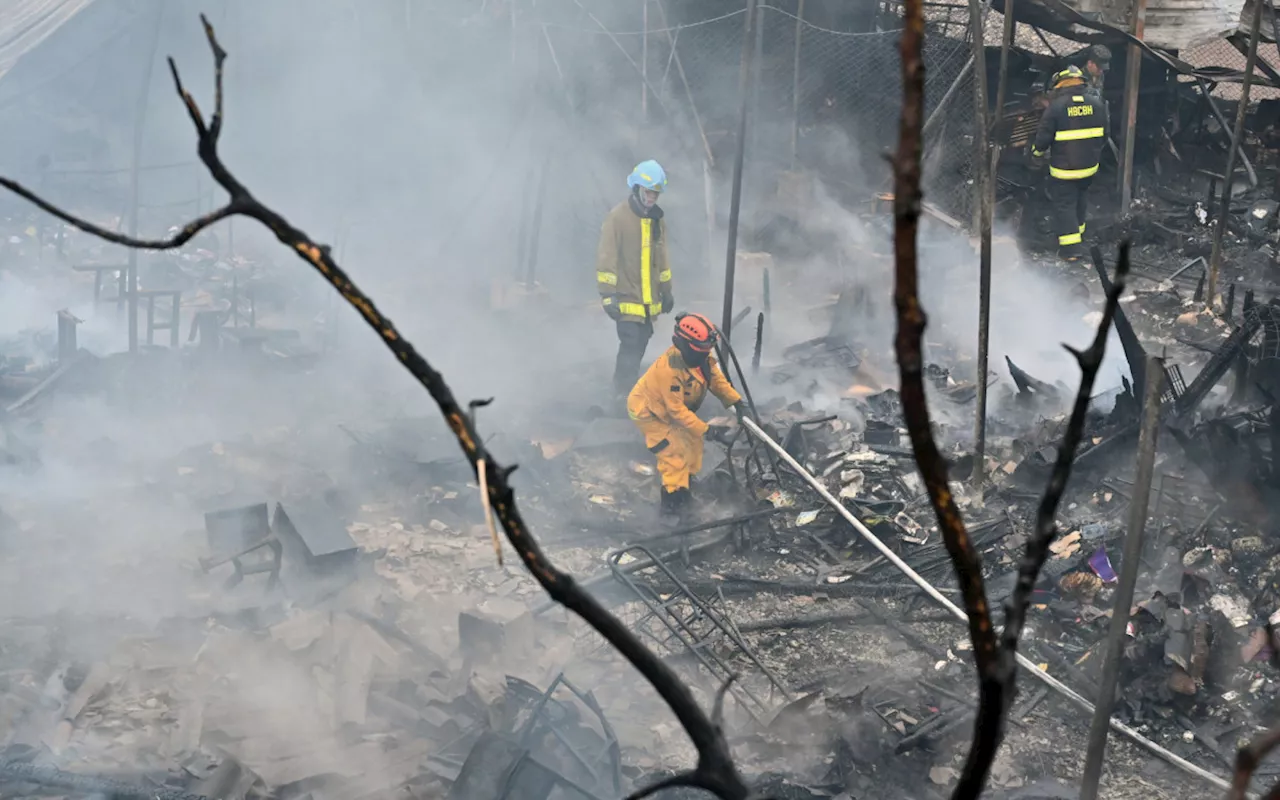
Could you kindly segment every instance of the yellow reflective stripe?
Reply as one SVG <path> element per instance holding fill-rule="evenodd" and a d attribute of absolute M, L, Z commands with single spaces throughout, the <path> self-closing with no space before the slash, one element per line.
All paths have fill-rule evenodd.
<path fill-rule="evenodd" d="M 1082 235 L 1085 231 L 1086 227 L 1086 223 L 1081 223 L 1080 227 L 1079 225 L 1079 230 Z"/>
<path fill-rule="evenodd" d="M 659 282 L 668 282 L 672 280 L 672 275 L 670 270 L 662 270 L 659 275 Z"/>
<path fill-rule="evenodd" d="M 1073 170 L 1059 169 L 1050 165 L 1050 174 L 1052 177 L 1064 180 L 1077 180 L 1093 176 L 1097 172 L 1099 167 L 1095 164 L 1094 166 L 1083 169 Z"/>
<path fill-rule="evenodd" d="M 641 291 L 643 304 L 650 305 L 653 300 L 651 282 L 651 240 L 652 220 L 648 218 L 641 218 Z"/>
<path fill-rule="evenodd" d="M 646 304 L 630 302 L 623 302 L 618 305 L 619 310 L 623 315 L 640 317 L 644 318 L 646 315 Z M 661 304 L 657 303 L 648 304 L 649 312 L 649 316 L 657 316 L 661 311 Z"/>
<path fill-rule="evenodd" d="M 613 273 L 598 271 L 597 274 L 597 279 L 598 283 L 602 283 L 610 285 L 617 285 L 617 275 Z"/>
<path fill-rule="evenodd" d="M 1096 127 L 1094 128 L 1089 128 L 1070 130 L 1060 130 L 1055 133 L 1055 141 L 1070 141 L 1104 137 L 1105 132 L 1103 127 Z"/>
<path fill-rule="evenodd" d="M 1081 233 L 1078 232 L 1074 233 L 1062 235 L 1058 237 L 1059 246 L 1078 244 L 1082 242 L 1082 237 Z"/>
<path fill-rule="evenodd" d="M 1039 157 L 1045 155 L 1046 151 L 1041 151 L 1034 148 L 1034 145 L 1032 150 L 1033 156 Z"/>
<path fill-rule="evenodd" d="M 1084 97 L 1082 96 L 1073 96 L 1072 99 L 1075 102 L 1084 102 Z"/>

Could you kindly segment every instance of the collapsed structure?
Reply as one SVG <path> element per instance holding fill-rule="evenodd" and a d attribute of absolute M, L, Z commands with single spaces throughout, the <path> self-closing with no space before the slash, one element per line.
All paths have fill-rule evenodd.
<path fill-rule="evenodd" d="M 151 797 L 615 797 L 688 765 L 689 749 L 656 698 L 597 636 L 560 612 L 517 567 L 498 564 L 482 522 L 480 490 L 439 422 L 396 413 L 314 416 L 299 394 L 323 395 L 352 353 L 329 302 L 299 291 L 278 262 L 239 251 L 231 229 L 157 257 L 117 262 L 70 229 L 24 211 L 6 218 L 4 266 L 11 276 L 60 294 L 68 307 L 0 345 L 6 487 L 0 502 L 0 567 L 13 596 L 0 637 L 0 785 L 6 792 Z M 727 360 L 757 419 L 709 450 L 700 479 L 714 499 L 696 524 L 664 530 L 646 513 L 659 489 L 652 461 L 629 420 L 590 404 L 527 407 L 516 421 L 486 421 L 521 466 L 520 498 L 545 545 L 693 686 L 706 707 L 727 683 L 726 724 L 741 765 L 763 792 L 796 797 L 940 793 L 955 781 L 975 706 L 966 632 L 930 604 L 955 594 L 953 574 L 901 426 L 901 408 L 875 326 L 885 295 L 877 271 L 889 229 L 872 180 L 854 185 L 801 158 L 799 148 L 747 225 L 738 299 L 762 316 L 729 344 L 755 357 Z M 1274 635 L 1280 555 L 1267 536 L 1280 482 L 1272 462 L 1280 323 L 1270 291 L 1278 233 L 1265 97 L 1251 115 L 1238 203 L 1228 201 L 1220 314 L 1205 310 L 1213 217 L 1224 176 L 1203 168 L 1232 136 L 1207 76 L 1233 77 L 1154 53 L 1173 83 L 1164 107 L 1197 97 L 1207 115 L 1163 118 L 1133 190 L 1138 204 L 1098 225 L 1097 241 L 1132 238 L 1139 282 L 1116 322 L 1123 376 L 1094 405 L 1021 652 L 1041 674 L 1022 681 L 1006 749 L 992 772 L 993 789 L 1040 797 L 1063 792 L 1083 751 L 1076 709 L 1095 700 L 1122 539 L 1146 352 L 1164 353 L 1163 441 L 1125 664 L 1108 782 L 1175 794 L 1189 775 L 1210 781 L 1230 768 L 1236 743 L 1262 725 L 1279 688 Z M 997 344 L 997 371 L 979 376 L 955 317 L 939 314 L 926 365 L 946 453 L 957 476 L 977 473 L 987 480 L 954 487 L 983 558 L 993 602 L 1008 595 L 1074 388 Z M 1039 241 L 1038 190 L 1017 158 L 1038 109 L 1033 81 L 1071 54 L 1016 50 L 997 138 L 1005 136 L 996 197 L 1028 251 Z M 238 435 L 136 452 L 128 434 L 107 424 L 93 441 L 76 422 L 92 403 L 135 421 L 161 410 L 225 415 L 219 380 L 272 399 Z M 545 302 L 532 207 L 514 282 L 499 278 L 492 311 Z M 1066 316 L 1087 318 L 1108 277 L 1097 249 L 1094 275 L 1076 268 L 1052 300 Z M 968 201 L 930 205 L 926 248 L 964 253 Z M 73 517 L 46 483 L 70 462 L 107 481 Z M 939 188 L 966 163 L 942 94 L 931 178 Z M 1061 35 L 1116 25 L 1064 5 L 1030 6 L 1027 19 Z M 70 549 L 99 557 L 63 591 L 39 590 Z M 974 457 L 973 407 L 981 385 L 993 390 L 981 462 Z M 131 305 L 130 353 L 81 345 L 118 325 Z M 861 271 L 805 281 L 811 263 L 847 259 Z M 807 131 L 845 129 L 859 110 L 840 107 Z M 958 293 L 966 276 L 933 263 L 932 281 Z M 159 530 L 133 551 L 121 531 L 136 525 Z M 122 583 L 139 588 L 122 613 L 109 602 Z M 572 383 L 578 397 L 596 400 L 589 373 Z M 1054 265 L 1027 259 L 1007 279 Z M 703 131 L 708 162 L 717 160 L 713 131 Z M 1101 180 L 1094 200 L 1114 203 Z"/>

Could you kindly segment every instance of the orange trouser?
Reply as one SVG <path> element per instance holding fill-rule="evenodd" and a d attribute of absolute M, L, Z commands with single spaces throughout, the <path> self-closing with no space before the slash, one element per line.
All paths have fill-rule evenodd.
<path fill-rule="evenodd" d="M 675 426 L 651 417 L 633 420 L 645 437 L 646 447 L 655 454 L 664 490 L 669 493 L 681 489 L 688 489 L 691 475 L 696 475 L 702 468 L 704 442 L 701 437 L 681 426 Z"/>

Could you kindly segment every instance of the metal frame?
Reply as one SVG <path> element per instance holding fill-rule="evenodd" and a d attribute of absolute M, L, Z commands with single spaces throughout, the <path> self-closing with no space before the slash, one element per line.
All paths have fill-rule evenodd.
<path fill-rule="evenodd" d="M 606 783 L 600 773 L 602 765 L 608 768 L 607 777 L 614 795 L 622 795 L 620 745 L 615 733 L 593 693 L 578 689 L 563 673 L 559 673 L 532 708 L 529 717 L 517 732 L 517 742 L 523 748 L 530 749 L 539 723 L 545 721 L 545 725 L 568 752 L 587 772 L 595 776 L 598 786 Z M 544 712 L 555 692 L 561 685 L 566 688 L 599 720 L 605 739 L 605 747 L 600 753 L 583 755 L 551 720 L 545 717 Z"/>
<path fill-rule="evenodd" d="M 693 656 L 719 685 L 729 684 L 728 692 L 758 723 L 773 710 L 773 706 L 736 678 L 740 674 L 715 652 L 715 645 L 726 643 L 737 651 L 766 678 L 770 686 L 770 700 L 775 690 L 789 701 L 791 696 L 779 677 L 772 672 L 742 638 L 727 617 L 683 583 L 657 554 L 641 544 L 611 552 L 607 558 L 614 579 L 632 592 L 647 609 L 631 626 L 636 633 L 648 637 L 672 655 L 684 651 Z M 639 574 L 656 572 L 655 577 L 669 585 L 661 594 L 652 587 L 637 581 Z M 624 556 L 649 560 L 650 566 L 629 574 L 620 562 Z M 655 629 L 654 620 L 662 627 Z M 689 613 L 681 614 L 682 607 Z"/>

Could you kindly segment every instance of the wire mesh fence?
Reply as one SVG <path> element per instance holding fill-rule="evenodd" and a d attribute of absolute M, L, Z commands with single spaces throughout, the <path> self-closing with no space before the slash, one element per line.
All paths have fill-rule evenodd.
<path fill-rule="evenodd" d="M 748 165 L 766 172 L 802 168 L 820 174 L 830 192 L 859 199 L 890 187 L 889 167 L 882 155 L 895 147 L 901 100 L 899 41 L 900 16 L 892 4 L 866 4 L 866 13 L 840 19 L 846 26 L 854 19 L 857 29 L 836 29 L 805 18 L 799 0 L 778 0 L 759 6 L 749 86 Z M 634 116 L 675 122 L 671 135 L 690 149 L 707 153 L 716 164 L 731 163 L 736 137 L 746 12 L 739 3 L 690 5 L 700 16 L 680 19 L 662 3 L 652 0 L 628 15 L 614 14 L 611 21 L 575 3 L 565 3 L 559 14 L 540 4 L 539 36 L 549 42 L 558 79 L 567 82 L 576 109 L 597 114 L 610 105 Z M 964 72 L 935 128 L 952 146 L 938 149 L 926 166 L 926 191 L 938 205 L 964 220 L 970 205 L 972 147 L 953 145 L 971 139 L 974 120 L 968 30 L 968 6 L 933 4 L 930 8 L 925 50 L 927 115 L 933 112 Z M 634 86 L 632 92 L 618 92 L 618 86 Z"/>

